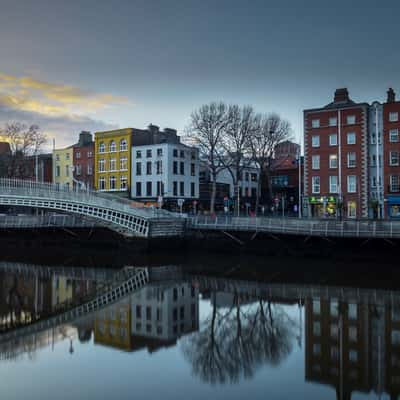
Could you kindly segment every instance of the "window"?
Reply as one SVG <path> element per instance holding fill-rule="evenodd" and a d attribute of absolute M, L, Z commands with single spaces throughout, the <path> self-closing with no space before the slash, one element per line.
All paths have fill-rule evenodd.
<path fill-rule="evenodd" d="M 162 148 L 158 148 L 157 151 L 157 155 L 158 157 L 162 157 L 163 153 L 163 149 Z"/>
<path fill-rule="evenodd" d="M 330 118 L 329 119 L 329 126 L 337 126 L 337 117 L 332 117 Z"/>
<path fill-rule="evenodd" d="M 352 168 L 356 167 L 356 153 L 354 152 L 351 152 L 347 153 L 347 166 L 348 168 Z"/>
<path fill-rule="evenodd" d="M 353 362 L 357 362 L 358 360 L 358 354 L 356 350 L 350 350 L 349 353 L 349 361 Z"/>
<path fill-rule="evenodd" d="M 336 324 L 331 324 L 330 327 L 330 336 L 333 338 L 337 338 L 338 336 L 338 325 Z"/>
<path fill-rule="evenodd" d="M 320 120 L 318 119 L 313 119 L 312 122 L 312 128 L 319 128 L 320 126 Z"/>
<path fill-rule="evenodd" d="M 127 143 L 126 139 L 122 139 L 120 142 L 120 151 L 127 151 Z"/>
<path fill-rule="evenodd" d="M 312 169 L 315 170 L 319 170 L 320 168 L 320 156 L 318 155 L 313 155 L 312 158 Z"/>
<path fill-rule="evenodd" d="M 92 175 L 93 173 L 93 166 L 90 164 L 88 164 L 87 167 L 87 175 Z"/>
<path fill-rule="evenodd" d="M 137 319 L 141 319 L 141 313 L 142 315 L 141 311 L 141 307 L 142 306 L 138 305 L 136 307 L 136 317 Z"/>
<path fill-rule="evenodd" d="M 400 190 L 399 180 L 399 176 L 395 175 L 390 175 L 390 192 L 399 192 Z"/>
<path fill-rule="evenodd" d="M 121 158 L 120 161 L 120 170 L 125 171 L 123 170 L 128 170 L 128 159 L 126 158 Z"/>
<path fill-rule="evenodd" d="M 399 136 L 398 129 L 390 129 L 389 134 L 389 141 L 392 142 L 398 142 L 399 140 Z"/>
<path fill-rule="evenodd" d="M 197 152 L 193 151 L 191 153 L 191 159 L 194 160 L 196 159 L 196 153 Z"/>
<path fill-rule="evenodd" d="M 70 159 L 70 154 L 68 153 L 65 154 L 65 159 L 68 160 Z"/>
<path fill-rule="evenodd" d="M 336 317 L 338 316 L 339 306 L 338 301 L 336 300 L 331 300 L 330 305 L 330 313 L 331 317 Z"/>
<path fill-rule="evenodd" d="M 100 142 L 99 147 L 99 153 L 105 153 L 105 146 L 103 142 Z"/>
<path fill-rule="evenodd" d="M 333 360 L 337 360 L 339 357 L 339 350 L 337 346 L 332 346 L 330 350 L 331 352 L 331 359 Z"/>
<path fill-rule="evenodd" d="M 332 193 L 337 193 L 338 189 L 338 177 L 336 176 L 329 176 L 329 192 Z"/>
<path fill-rule="evenodd" d="M 69 177 L 69 165 L 66 165 L 65 168 L 65 173 L 66 177 Z"/>
<path fill-rule="evenodd" d="M 399 153 L 396 151 L 391 151 L 390 154 L 390 165 L 393 166 L 398 166 L 399 164 Z"/>
<path fill-rule="evenodd" d="M 349 328 L 349 340 L 353 342 L 356 342 L 357 340 L 357 327 L 351 326 Z"/>
<path fill-rule="evenodd" d="M 163 196 L 164 194 L 164 185 L 162 181 L 157 181 L 157 196 Z"/>
<path fill-rule="evenodd" d="M 116 171 L 116 159 L 114 158 L 112 160 L 111 158 L 109 162 L 110 166 L 110 171 Z"/>
<path fill-rule="evenodd" d="M 185 174 L 184 163 L 185 162 L 180 162 L 180 174 L 183 175 Z"/>
<path fill-rule="evenodd" d="M 183 150 L 181 150 L 180 153 L 180 158 L 185 158 L 185 154 Z"/>
<path fill-rule="evenodd" d="M 191 184 L 191 197 L 195 197 L 195 184 L 193 181 Z"/>
<path fill-rule="evenodd" d="M 146 152 L 146 156 L 147 158 L 151 158 L 152 156 L 152 150 L 151 149 L 147 149 Z"/>
<path fill-rule="evenodd" d="M 142 182 L 136 182 L 136 196 L 142 196 L 141 183 Z"/>
<path fill-rule="evenodd" d="M 114 176 L 110 176 L 109 181 L 109 186 L 110 190 L 115 190 L 116 188 L 116 177 Z"/>
<path fill-rule="evenodd" d="M 120 179 L 120 189 L 127 189 L 127 176 L 121 176 Z"/>
<path fill-rule="evenodd" d="M 347 133 L 347 143 L 348 145 L 352 145 L 356 144 L 356 134 L 354 132 L 351 132 Z"/>
<path fill-rule="evenodd" d="M 312 137 L 312 147 L 319 147 L 320 145 L 320 137 L 317 135 L 313 136 Z"/>
<path fill-rule="evenodd" d="M 350 175 L 348 176 L 347 177 L 347 192 L 350 193 L 356 193 L 357 189 L 356 180 L 356 176 L 354 175 Z"/>
<path fill-rule="evenodd" d="M 56 154 L 56 161 L 60 161 L 60 158 L 59 154 Z"/>
<path fill-rule="evenodd" d="M 257 174 L 255 173 L 251 173 L 251 181 L 253 182 L 257 182 Z"/>
<path fill-rule="evenodd" d="M 176 181 L 174 181 L 173 184 L 173 194 L 174 196 L 178 196 L 178 185 Z"/>
<path fill-rule="evenodd" d="M 163 173 L 162 168 L 162 162 L 163 161 L 160 160 L 156 161 L 156 173 L 159 175 Z"/>
<path fill-rule="evenodd" d="M 105 190 L 105 176 L 104 178 L 103 176 L 99 178 L 99 190 Z"/>
<path fill-rule="evenodd" d="M 185 195 L 184 190 L 184 182 L 180 182 L 180 196 L 184 196 Z"/>
<path fill-rule="evenodd" d="M 151 175 L 152 173 L 152 162 L 150 161 L 149 160 L 146 164 L 146 173 L 147 175 Z"/>
<path fill-rule="evenodd" d="M 400 331 L 398 330 L 392 330 L 391 335 L 391 343 L 394 345 L 400 345 Z"/>
<path fill-rule="evenodd" d="M 136 165 L 136 175 L 139 176 L 142 174 L 141 165 L 142 165 L 141 162 L 137 162 Z"/>
<path fill-rule="evenodd" d="M 347 203 L 347 214 L 348 218 L 356 218 L 356 212 L 357 208 L 356 203 L 355 201 L 350 201 L 348 202 Z"/>
<path fill-rule="evenodd" d="M 312 179 L 312 193 L 317 194 L 321 193 L 320 192 L 320 177 L 318 176 L 313 176 Z"/>
<path fill-rule="evenodd" d="M 329 168 L 337 168 L 338 164 L 338 158 L 336 154 L 332 154 L 330 155 L 329 156 Z"/>
<path fill-rule="evenodd" d="M 358 308 L 356 303 L 349 303 L 348 306 L 348 318 L 352 320 L 358 319 L 357 318 L 357 310 Z"/>
<path fill-rule="evenodd" d="M 195 176 L 195 164 L 193 163 L 191 163 L 191 176 Z"/>
<path fill-rule="evenodd" d="M 338 142 L 337 144 L 337 134 L 330 134 L 329 137 L 329 145 L 332 146 L 337 146 Z"/>
<path fill-rule="evenodd" d="M 174 175 L 178 174 L 178 163 L 179 162 L 175 161 L 173 163 L 173 174 L 176 174 Z"/>
<path fill-rule="evenodd" d="M 173 157 L 178 157 L 178 150 L 177 149 L 173 149 Z"/>
<path fill-rule="evenodd" d="M 80 152 L 76 152 L 76 158 L 79 159 L 81 158 L 81 153 Z"/>
<path fill-rule="evenodd" d="M 397 122 L 398 120 L 398 112 L 390 112 L 389 115 L 389 121 L 392 122 Z"/>
<path fill-rule="evenodd" d="M 316 336 L 320 336 L 321 334 L 321 326 L 320 322 L 315 321 L 314 323 L 313 321 L 313 335 Z"/>
<path fill-rule="evenodd" d="M 92 151 L 88 151 L 87 153 L 87 157 L 90 158 L 94 157 L 93 156 L 93 155 Z"/>
<path fill-rule="evenodd" d="M 349 125 L 354 125 L 356 123 L 356 119 L 355 115 L 348 115 L 346 118 L 346 123 Z"/>
<path fill-rule="evenodd" d="M 79 165 L 76 165 L 76 170 L 75 168 L 76 174 L 77 175 L 79 175 L 77 176 L 81 175 L 81 165 L 77 164 Z"/>
<path fill-rule="evenodd" d="M 146 196 L 152 196 L 152 183 L 153 182 L 150 181 L 146 182 Z"/>
<path fill-rule="evenodd" d="M 375 188 L 376 187 L 377 179 L 376 181 L 376 176 L 373 176 L 372 179 L 371 187 Z"/>
<path fill-rule="evenodd" d="M 320 355 L 321 351 L 321 345 L 319 343 L 315 343 L 313 346 L 313 354 L 316 355 Z"/>
<path fill-rule="evenodd" d="M 60 166 L 56 166 L 56 177 L 60 177 Z"/>
<path fill-rule="evenodd" d="M 112 152 L 116 152 L 116 144 L 114 140 L 112 140 L 109 145 L 109 151 Z"/>
<path fill-rule="evenodd" d="M 137 159 L 141 158 L 142 154 L 141 155 L 141 150 L 137 150 L 136 153 L 136 157 Z"/>
<path fill-rule="evenodd" d="M 315 315 L 319 315 L 321 311 L 320 300 L 313 300 L 312 307 L 313 312 Z"/>

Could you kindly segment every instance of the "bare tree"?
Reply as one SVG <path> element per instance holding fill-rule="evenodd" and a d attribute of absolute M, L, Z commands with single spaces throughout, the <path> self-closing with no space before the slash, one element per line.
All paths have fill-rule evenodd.
<path fill-rule="evenodd" d="M 230 105 L 228 112 L 228 125 L 222 139 L 223 151 L 220 155 L 221 164 L 228 170 L 232 178 L 236 200 L 235 207 L 238 216 L 240 212 L 240 182 L 242 178 L 243 171 L 251 165 L 251 155 L 249 145 L 250 137 L 254 134 L 257 129 L 258 123 L 258 118 L 251 106 L 247 106 L 241 107 L 237 105 Z"/>
<path fill-rule="evenodd" d="M 202 106 L 191 114 L 190 123 L 187 129 L 187 134 L 192 143 L 199 148 L 201 158 L 206 162 L 212 178 L 212 190 L 210 204 L 210 212 L 214 213 L 215 207 L 215 203 L 217 176 L 223 167 L 220 161 L 220 156 L 222 149 L 221 142 L 228 123 L 228 107 L 222 102 L 212 102 Z"/>
<path fill-rule="evenodd" d="M 248 137 L 249 139 L 248 145 L 251 151 L 252 158 L 259 171 L 259 175 L 257 191 L 256 208 L 256 212 L 258 209 L 259 201 L 259 197 L 271 199 L 272 197 L 272 191 L 271 174 L 273 165 L 272 162 L 274 154 L 275 146 L 282 142 L 291 138 L 291 130 L 290 123 L 282 118 L 277 113 L 272 113 L 266 115 L 258 116 L 258 122 L 257 126 Z M 263 183 L 265 184 L 264 193 L 262 193 L 262 187 Z"/>
<path fill-rule="evenodd" d="M 31 177 L 31 171 L 27 171 L 26 157 L 36 155 L 41 151 L 42 147 L 47 142 L 47 137 L 40 129 L 37 125 L 32 125 L 28 127 L 27 125 L 17 122 L 5 124 L 4 129 L 0 129 L 0 136 L 10 144 L 11 152 L 9 163 L 9 167 L 8 176 L 11 177 L 25 178 L 27 175 Z"/>

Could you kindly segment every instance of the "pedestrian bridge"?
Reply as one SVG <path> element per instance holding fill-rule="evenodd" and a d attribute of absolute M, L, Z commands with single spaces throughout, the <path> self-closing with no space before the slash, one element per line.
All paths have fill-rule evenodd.
<path fill-rule="evenodd" d="M 184 231 L 185 220 L 177 217 L 179 215 L 163 210 L 137 207 L 130 200 L 93 191 L 82 190 L 78 188 L 70 189 L 47 183 L 39 183 L 31 181 L 0 178 L 0 205 L 28 207 L 59 211 L 69 214 L 77 214 L 97 221 L 100 226 L 104 226 L 114 230 L 126 236 L 134 236 L 148 238 L 152 237 L 175 236 L 182 235 Z"/>

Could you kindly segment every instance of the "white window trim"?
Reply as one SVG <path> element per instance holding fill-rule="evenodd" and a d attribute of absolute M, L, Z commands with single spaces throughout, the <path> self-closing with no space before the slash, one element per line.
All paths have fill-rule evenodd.
<path fill-rule="evenodd" d="M 320 146 L 320 136 L 318 135 L 313 135 L 311 141 L 311 146 L 314 148 L 319 148 Z M 314 138 L 318 138 L 318 142 L 317 146 L 315 143 L 314 145 Z"/>
<path fill-rule="evenodd" d="M 313 155 L 312 158 L 312 169 L 315 170 L 320 170 L 320 156 L 318 155 Z M 314 165 L 314 160 L 319 160 L 317 161 Z M 316 164 L 318 165 L 315 165 Z"/>
<path fill-rule="evenodd" d="M 337 146 L 338 144 L 338 138 L 336 133 L 332 134 L 329 134 L 329 146 Z M 331 140 L 332 137 L 336 137 L 334 138 L 336 139 L 334 145 Z"/>

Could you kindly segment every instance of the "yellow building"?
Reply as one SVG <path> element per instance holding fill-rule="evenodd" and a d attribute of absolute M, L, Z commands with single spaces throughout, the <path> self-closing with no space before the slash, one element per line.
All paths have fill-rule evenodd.
<path fill-rule="evenodd" d="M 98 312 L 95 319 L 94 328 L 94 343 L 112 347 L 128 351 L 131 349 L 131 307 L 128 299 L 108 307 L 104 310 Z"/>
<path fill-rule="evenodd" d="M 73 146 L 62 149 L 57 149 L 53 150 L 53 183 L 61 186 L 63 185 L 71 188 L 72 190 L 73 184 Z"/>
<path fill-rule="evenodd" d="M 129 187 L 131 180 L 131 141 L 133 130 L 131 127 L 125 129 L 121 129 L 109 131 L 97 132 L 95 134 L 95 188 L 100 191 L 113 192 L 129 195 Z"/>

